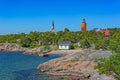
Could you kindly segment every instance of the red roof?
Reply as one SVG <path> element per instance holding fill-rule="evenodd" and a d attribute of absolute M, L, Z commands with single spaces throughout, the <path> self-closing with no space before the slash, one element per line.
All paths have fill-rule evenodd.
<path fill-rule="evenodd" d="M 109 36 L 110 35 L 110 31 L 107 29 L 102 29 L 101 32 L 104 33 L 105 36 Z"/>

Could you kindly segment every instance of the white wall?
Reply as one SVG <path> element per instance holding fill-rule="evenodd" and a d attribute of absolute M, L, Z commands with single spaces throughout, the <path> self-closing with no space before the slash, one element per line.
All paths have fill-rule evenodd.
<path fill-rule="evenodd" d="M 70 46 L 68 45 L 59 45 L 59 49 L 70 49 Z"/>

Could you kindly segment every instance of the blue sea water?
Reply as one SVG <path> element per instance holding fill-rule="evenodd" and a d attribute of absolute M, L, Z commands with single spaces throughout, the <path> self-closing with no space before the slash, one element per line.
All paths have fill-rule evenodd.
<path fill-rule="evenodd" d="M 0 80 L 64 80 L 62 79 L 57 78 L 47 75 L 43 74 L 37 71 L 36 69 L 38 65 L 49 60 L 60 57 L 60 55 L 50 55 L 47 57 L 40 57 L 36 55 L 31 55 L 23 54 L 20 52 L 0 52 Z"/>

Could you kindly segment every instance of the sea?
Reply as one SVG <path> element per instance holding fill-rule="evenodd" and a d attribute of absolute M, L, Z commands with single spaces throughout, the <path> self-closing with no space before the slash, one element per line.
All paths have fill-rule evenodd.
<path fill-rule="evenodd" d="M 61 57 L 61 55 L 54 55 L 52 54 L 47 57 L 40 57 L 36 55 L 32 55 L 24 54 L 21 52 L 0 52 L 0 80 L 66 80 L 61 78 L 50 76 L 51 75 L 46 75 L 42 73 L 37 71 L 37 69 L 36 69 L 38 65 L 50 60 L 53 59 Z"/>

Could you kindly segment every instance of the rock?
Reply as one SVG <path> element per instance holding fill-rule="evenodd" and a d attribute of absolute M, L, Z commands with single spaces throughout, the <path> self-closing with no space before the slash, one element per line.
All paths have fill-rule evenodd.
<path fill-rule="evenodd" d="M 97 50 L 99 51 L 94 51 L 94 52 L 89 54 L 89 52 L 87 53 L 85 58 L 83 59 L 87 61 L 93 60 L 97 58 L 109 58 L 110 56 L 111 54 L 112 56 L 112 52 L 110 51 L 101 51 Z"/>
<path fill-rule="evenodd" d="M 87 72 L 87 71 L 83 73 L 83 76 L 86 78 L 90 78 L 90 72 Z"/>
<path fill-rule="evenodd" d="M 0 51 L 4 51 L 4 49 L 0 49 Z"/>
<path fill-rule="evenodd" d="M 15 51 L 19 51 L 27 53 L 32 54 L 37 52 L 37 48 L 33 49 L 27 49 L 22 47 L 17 44 L 13 43 L 12 44 L 8 43 L 2 43 L 4 44 L 0 44 L 0 51 L 10 51 L 11 52 Z"/>
<path fill-rule="evenodd" d="M 37 53 L 39 55 L 37 56 L 44 57 L 48 57 L 48 54 L 41 52 Z"/>
<path fill-rule="evenodd" d="M 90 79 L 91 80 L 115 80 L 112 76 L 108 76 L 104 74 L 101 74 L 101 76 L 98 72 L 95 71 L 91 74 Z"/>
<path fill-rule="evenodd" d="M 69 75 L 73 74 L 77 75 L 81 75 L 85 77 L 86 78 L 90 78 L 92 80 L 104 80 L 105 77 L 105 80 L 115 80 L 104 75 L 99 75 L 97 72 L 93 74 L 90 74 L 94 72 L 94 67 L 96 64 L 94 61 L 94 59 L 99 58 L 103 58 L 103 57 L 107 58 L 113 53 L 106 51 L 94 51 L 96 50 L 92 51 L 94 50 L 88 51 L 86 49 L 85 53 L 84 51 L 72 53 L 67 55 L 60 58 L 54 59 L 39 65 L 37 68 L 38 70 L 47 73 L 45 72 L 52 73 L 63 74 L 64 76 L 65 72 L 67 76 L 67 74 Z"/>
<path fill-rule="evenodd" d="M 78 53 L 66 55 L 64 58 L 67 58 L 65 59 L 71 61 L 75 61 L 79 60 L 80 56 L 81 58 L 82 53 L 78 52 L 80 53 L 76 52 Z"/>
<path fill-rule="evenodd" d="M 39 67 L 39 69 L 41 72 L 45 72 L 50 70 L 52 68 L 49 66 L 43 66 Z"/>

